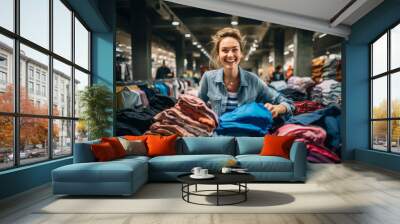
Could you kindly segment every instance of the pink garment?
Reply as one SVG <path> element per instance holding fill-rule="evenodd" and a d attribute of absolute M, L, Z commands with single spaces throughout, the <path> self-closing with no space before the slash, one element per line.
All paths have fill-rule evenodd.
<path fill-rule="evenodd" d="M 318 145 L 324 145 L 325 140 L 327 135 L 325 130 L 320 127 L 314 126 L 305 126 L 294 124 L 286 124 L 278 129 L 275 133 L 276 135 L 281 136 L 296 136 L 296 141 L 300 141 L 305 143 L 306 144 L 310 143 Z"/>
<path fill-rule="evenodd" d="M 206 114 L 215 121 L 216 126 L 218 126 L 218 117 L 215 113 L 215 112 L 210 109 L 201 99 L 195 96 L 184 94 L 180 96 L 177 105 L 178 105 L 182 107 L 187 107 L 196 110 L 204 112 Z"/>
<path fill-rule="evenodd" d="M 149 102 L 145 93 L 143 90 L 138 90 L 138 91 L 140 95 L 141 100 L 144 107 L 148 107 L 149 106 Z"/>

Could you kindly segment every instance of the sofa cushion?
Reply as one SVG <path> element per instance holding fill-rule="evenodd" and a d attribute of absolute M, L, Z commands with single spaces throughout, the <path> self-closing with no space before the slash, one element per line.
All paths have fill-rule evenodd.
<path fill-rule="evenodd" d="M 177 135 L 166 136 L 150 135 L 149 135 L 146 140 L 147 145 L 148 149 L 148 156 L 155 157 L 153 156 L 171 155 L 175 155 L 176 153 L 176 143 Z"/>
<path fill-rule="evenodd" d="M 97 144 L 93 144 L 91 145 L 91 149 L 96 159 L 96 161 L 100 161 L 100 162 L 113 160 L 118 158 L 115 151 L 110 143 L 106 142 L 104 142 Z"/>
<path fill-rule="evenodd" d="M 112 147 L 114 150 L 115 154 L 117 158 L 121 158 L 126 156 L 126 152 L 123 146 L 120 142 L 118 138 L 116 137 L 105 137 L 101 138 L 102 143 L 104 142 L 108 142 Z"/>
<path fill-rule="evenodd" d="M 238 161 L 241 168 L 247 168 L 249 172 L 292 172 L 293 170 L 293 163 L 289 160 L 282 157 L 272 156 L 249 155 L 239 155 L 235 157 Z"/>
<path fill-rule="evenodd" d="M 235 141 L 234 137 L 183 137 L 178 141 L 177 150 L 178 150 L 177 154 L 193 155 L 206 154 L 219 154 L 234 155 L 235 151 Z"/>
<path fill-rule="evenodd" d="M 236 155 L 253 154 L 258 154 L 262 151 L 261 150 L 263 147 L 264 138 L 262 137 L 237 137 L 236 140 L 237 142 Z"/>
<path fill-rule="evenodd" d="M 296 138 L 295 136 L 280 136 L 266 135 L 264 138 L 264 144 L 262 149 L 260 153 L 260 155 L 265 156 L 279 156 L 284 158 L 289 159 L 289 157 L 290 149 L 293 143 Z"/>
<path fill-rule="evenodd" d="M 125 159 L 126 160 L 117 160 L 105 162 L 85 163 L 79 163 L 67 165 L 53 170 L 53 181 L 64 182 L 127 182 L 132 181 L 132 176 L 134 172 L 138 172 L 142 170 L 144 166 L 147 166 L 146 162 L 138 159 L 130 159 L 129 161 Z"/>
<path fill-rule="evenodd" d="M 126 155 L 139 155 L 143 156 L 147 155 L 147 150 L 145 141 L 139 140 L 126 140 L 125 138 L 119 137 L 118 138 L 124 148 L 125 152 L 126 150 Z"/>
<path fill-rule="evenodd" d="M 98 140 L 92 140 L 94 141 L 89 141 L 85 142 L 75 143 L 74 147 L 73 160 L 74 163 L 94 162 L 96 161 L 96 157 L 95 159 L 93 152 L 91 150 L 91 145 L 94 144 L 98 144 L 102 141 Z"/>
<path fill-rule="evenodd" d="M 172 171 L 177 172 L 191 172 L 192 167 L 202 167 L 208 169 L 212 172 L 218 171 L 226 164 L 229 159 L 236 159 L 230 155 L 222 155 L 210 154 L 208 155 L 183 155 L 167 156 L 163 156 L 155 157 L 149 160 L 149 170 L 153 172 L 158 171 L 168 172 Z"/>

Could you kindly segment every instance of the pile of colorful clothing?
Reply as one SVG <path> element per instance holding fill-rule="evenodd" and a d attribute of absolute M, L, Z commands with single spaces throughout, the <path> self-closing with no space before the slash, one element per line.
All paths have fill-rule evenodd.
<path fill-rule="evenodd" d="M 188 95 L 180 95 L 180 96 L 176 105 L 173 107 L 158 113 L 154 118 L 155 123 L 150 126 L 150 130 L 145 133 L 148 134 L 152 134 L 167 135 L 176 134 L 183 137 L 192 136 L 211 136 L 214 130 L 218 125 L 217 115 L 210 109 L 206 105 L 202 100 L 194 96 Z"/>

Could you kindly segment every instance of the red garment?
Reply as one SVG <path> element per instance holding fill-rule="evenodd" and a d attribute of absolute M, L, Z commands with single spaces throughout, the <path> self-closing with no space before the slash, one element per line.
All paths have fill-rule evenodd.
<path fill-rule="evenodd" d="M 340 159 L 336 154 L 323 146 L 316 145 L 312 144 L 307 144 L 308 154 L 308 155 L 307 159 L 312 162 L 325 163 L 340 163 L 341 160 Z"/>
<path fill-rule="evenodd" d="M 320 103 L 312 101 L 306 100 L 304 101 L 300 101 L 294 102 L 295 108 L 294 115 L 297 115 L 309 112 L 311 112 L 315 111 L 319 109 L 322 109 L 323 107 Z"/>

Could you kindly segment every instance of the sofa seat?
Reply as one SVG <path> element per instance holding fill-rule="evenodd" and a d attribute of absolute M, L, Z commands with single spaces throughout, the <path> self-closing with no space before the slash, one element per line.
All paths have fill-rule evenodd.
<path fill-rule="evenodd" d="M 147 159 L 143 157 L 131 157 L 112 161 L 103 162 L 76 163 L 57 168 L 52 171 L 53 183 L 53 192 L 56 194 L 83 195 L 130 195 L 136 192 L 148 179 L 148 168 Z"/>
<path fill-rule="evenodd" d="M 222 167 L 226 165 L 228 160 L 236 160 L 233 156 L 229 155 L 219 154 L 206 154 L 204 155 L 184 155 L 162 156 L 155 157 L 149 160 L 149 177 L 151 181 L 176 181 L 176 177 L 181 174 L 191 172 L 192 167 L 200 167 L 205 168 L 209 170 L 209 172 L 215 172 L 219 171 Z"/>
<path fill-rule="evenodd" d="M 273 156 L 248 155 L 239 155 L 235 157 L 238 161 L 240 165 L 240 167 L 249 169 L 248 170 L 248 171 L 255 172 L 293 172 L 293 163 L 289 160 L 281 157 Z"/>

